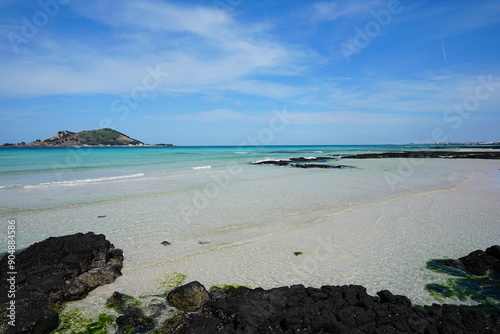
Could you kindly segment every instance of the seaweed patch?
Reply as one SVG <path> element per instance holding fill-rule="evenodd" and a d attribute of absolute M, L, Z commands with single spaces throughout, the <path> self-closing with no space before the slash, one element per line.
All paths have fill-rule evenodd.
<path fill-rule="evenodd" d="M 492 314 L 500 311 L 500 279 L 495 273 L 489 272 L 485 275 L 479 276 L 471 274 L 460 261 L 447 259 L 435 259 L 427 262 L 426 268 L 436 273 L 445 274 L 453 276 L 443 283 L 431 283 L 425 285 L 425 289 L 439 302 L 446 302 L 446 299 L 454 298 L 464 302 L 472 303 L 476 305 L 460 305 L 463 307 L 477 310 L 486 314 Z"/>

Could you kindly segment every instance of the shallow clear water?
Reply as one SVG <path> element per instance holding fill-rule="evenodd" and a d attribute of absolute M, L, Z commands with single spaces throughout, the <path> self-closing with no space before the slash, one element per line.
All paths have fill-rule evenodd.
<path fill-rule="evenodd" d="M 3 199 L 0 214 L 14 214 L 24 210 L 51 208 L 64 205 L 99 202 L 104 200 L 115 199 L 119 196 L 133 196 L 144 192 L 165 191 L 152 188 L 144 189 L 138 181 L 153 180 L 170 177 L 178 181 L 169 184 L 170 191 L 181 192 L 190 184 L 205 174 L 218 171 L 228 174 L 235 173 L 242 168 L 247 168 L 250 162 L 263 159 L 279 159 L 292 157 L 327 155 L 341 155 L 388 149 L 381 146 L 288 146 L 276 147 L 146 147 L 136 148 L 132 147 L 118 148 L 44 148 L 22 149 L 8 148 L 0 149 L 0 194 Z M 103 191 L 93 190 L 92 194 L 79 191 L 88 185 L 96 189 L 101 184 Z M 392 146 L 390 150 L 400 150 L 401 146 Z M 118 186 L 125 181 L 130 181 L 125 187 Z M 113 187 L 119 188 L 120 194 L 113 191 Z M 43 193 L 43 198 L 36 197 Z"/>
<path fill-rule="evenodd" d="M 498 200 L 500 196 L 499 161 L 433 159 L 414 161 L 405 159 L 333 160 L 329 163 L 357 166 L 355 169 L 305 169 L 249 164 L 255 160 L 352 154 L 379 151 L 388 151 L 428 148 L 396 146 L 286 146 L 282 147 L 174 147 L 46 149 L 0 149 L 0 220 L 16 219 L 18 228 L 17 241 L 20 248 L 52 236 L 91 231 L 102 233 L 125 253 L 124 275 L 113 284 L 96 289 L 83 303 L 99 308 L 115 289 L 135 296 L 156 292 L 157 280 L 165 274 L 179 272 L 208 286 L 215 284 L 239 284 L 268 287 L 300 283 L 311 286 L 353 284 L 363 284 L 372 293 L 384 289 L 407 295 L 416 303 L 429 303 L 435 301 L 424 288 L 425 284 L 442 278 L 426 271 L 425 264 L 430 258 L 459 257 L 473 250 L 490 246 L 500 239 Z M 164 239 L 172 243 L 167 247 L 160 244 Z M 303 252 L 301 256 L 292 255 L 297 251 Z"/>

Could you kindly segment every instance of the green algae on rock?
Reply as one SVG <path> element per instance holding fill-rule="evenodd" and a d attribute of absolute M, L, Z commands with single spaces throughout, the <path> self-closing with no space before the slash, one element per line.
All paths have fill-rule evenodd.
<path fill-rule="evenodd" d="M 475 305 L 461 305 L 463 307 L 476 310 L 486 314 L 492 314 L 500 312 L 500 276 L 497 272 L 489 270 L 485 275 L 480 276 L 472 274 L 461 261 L 449 259 L 435 259 L 427 262 L 426 268 L 436 273 L 445 274 L 453 276 L 443 283 L 431 283 L 426 285 L 425 288 L 437 301 L 444 302 L 448 299 L 457 299 L 463 302 L 475 303 Z"/>
<path fill-rule="evenodd" d="M 164 291 L 168 291 L 173 289 L 181 285 L 186 281 L 187 275 L 181 273 L 175 272 L 171 273 L 169 273 L 165 274 L 162 278 L 156 279 L 159 284 L 159 285 L 158 289 Z"/>
<path fill-rule="evenodd" d="M 82 314 L 80 309 L 76 309 L 71 311 L 60 313 L 59 316 L 61 320 L 61 324 L 58 329 L 53 333 L 58 334 L 68 334 L 72 333 L 87 334 L 107 334 L 115 319 L 114 317 L 108 314 L 104 313 L 99 314 L 98 318 L 96 319 L 87 318 Z"/>
<path fill-rule="evenodd" d="M 123 313 L 130 309 L 134 307 L 140 307 L 143 303 L 131 296 L 124 294 L 115 291 L 111 297 L 107 299 L 105 306 L 110 309 L 112 309 L 119 313 Z"/>

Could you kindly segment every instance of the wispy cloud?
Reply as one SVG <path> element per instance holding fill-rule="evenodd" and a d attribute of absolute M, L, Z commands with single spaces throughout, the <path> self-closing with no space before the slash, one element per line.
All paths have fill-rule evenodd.
<path fill-rule="evenodd" d="M 3 124 L 20 120 L 38 120 L 55 127 L 52 118 L 60 118 L 61 125 L 71 119 L 75 126 L 90 119 L 97 125 L 102 118 L 111 119 L 114 125 L 134 127 L 143 124 L 145 136 L 150 135 L 152 127 L 187 126 L 230 128 L 237 132 L 249 127 L 265 126 L 272 114 L 271 109 L 285 107 L 294 114 L 298 132 L 320 129 L 328 136 L 330 125 L 359 126 L 368 129 L 372 123 L 390 129 L 391 123 L 402 135 L 417 124 L 442 122 L 443 112 L 475 94 L 479 77 L 492 75 L 500 82 L 498 35 L 500 4 L 497 0 L 486 0 L 476 3 L 468 1 L 400 1 L 402 11 L 392 16 L 389 24 L 383 24 L 373 15 L 388 9 L 388 0 L 319 0 L 308 3 L 281 0 L 270 2 L 243 2 L 232 11 L 221 12 L 212 2 L 151 0 L 89 0 L 69 2 L 15 54 L 7 38 L 0 39 L 0 97 L 4 111 L 0 111 Z M 38 2 L 25 3 L 8 0 L 1 3 L 0 35 L 6 36 L 10 31 L 22 32 L 22 17 L 32 18 L 35 12 L 42 10 Z M 469 128 L 480 127 L 474 120 L 490 119 L 489 125 L 498 122 L 499 85 L 489 97 L 482 100 L 467 122 Z M 347 64 L 338 45 L 351 40 L 365 46 L 352 63 Z M 150 70 L 159 68 L 165 76 L 147 92 L 147 97 L 128 98 L 144 89 Z M 122 110 L 130 101 L 130 113 L 124 115 L 116 113 L 115 99 Z"/>
<path fill-rule="evenodd" d="M 231 120 L 244 120 L 248 121 L 254 119 L 254 118 L 243 113 L 239 113 L 228 109 L 217 109 L 215 110 L 205 111 L 197 113 L 170 114 L 161 114 L 149 116 L 147 117 L 150 119 L 162 121 L 178 121 L 201 122 L 219 122 Z"/>
<path fill-rule="evenodd" d="M 329 124 L 339 126 L 359 126 L 370 125 L 374 126 L 381 125 L 397 125 L 421 123 L 425 122 L 427 118 L 413 116 L 403 113 L 378 112 L 342 111 L 307 112 L 297 111 L 288 112 L 293 118 L 293 124 L 307 124 L 322 125 Z"/>
<path fill-rule="evenodd" d="M 93 21 L 109 28 L 108 35 L 99 37 L 102 47 L 96 50 L 91 39 L 69 40 L 59 39 L 44 44 L 41 36 L 36 44 L 36 56 L 15 59 L 13 63 L 3 63 L 0 67 L 4 79 L 0 85 L 0 93 L 6 95 L 39 95 L 85 93 L 112 93 L 125 92 L 141 82 L 147 66 L 154 66 L 160 63 L 166 68 L 170 75 L 156 91 L 161 92 L 195 92 L 210 90 L 233 90 L 245 94 L 263 94 L 270 96 L 275 91 L 279 99 L 287 87 L 276 88 L 276 82 L 270 82 L 274 89 L 255 89 L 253 83 L 257 82 L 260 87 L 266 86 L 270 80 L 261 80 L 260 76 L 287 76 L 300 74 L 308 67 L 321 59 L 314 51 L 283 43 L 269 36 L 261 25 L 242 24 L 230 16 L 222 21 L 216 8 L 187 5 L 175 5 L 152 0 L 139 2 L 133 1 L 115 2 L 104 0 L 75 4 L 76 11 Z M 288 95 L 294 90 L 288 89 Z"/>
<path fill-rule="evenodd" d="M 455 105 L 462 105 L 467 98 L 474 95 L 485 80 L 491 80 L 485 75 L 447 75 L 438 73 L 433 75 L 429 74 L 425 77 L 410 79 L 368 79 L 362 82 L 355 82 L 349 87 L 337 85 L 324 86 L 309 96 L 311 100 L 318 98 L 318 94 L 322 95 L 321 104 L 316 105 L 315 110 L 311 110 L 312 103 L 307 103 L 303 109 L 297 108 L 293 111 L 287 111 L 293 118 L 293 124 L 312 125 L 328 124 L 345 126 L 386 125 L 407 125 L 426 124 L 443 121 L 443 115 Z M 151 119 L 169 121 L 220 122 L 229 121 L 266 122 L 273 113 L 267 112 L 255 112 L 250 114 L 227 109 L 218 109 L 199 113 L 167 114 L 151 115 Z M 487 99 L 482 99 L 476 112 L 485 113 L 496 111 L 500 101 L 500 96 L 491 94 Z M 493 86 L 480 88 L 482 93 L 487 93 L 488 89 L 500 91 L 500 78 L 491 77 Z M 322 105 L 332 105 L 329 109 L 318 111 Z"/>
<path fill-rule="evenodd" d="M 406 11 L 406 15 L 398 17 L 405 25 L 413 23 L 413 30 L 414 34 L 418 39 L 427 40 L 439 40 L 445 37 L 450 37 L 457 36 L 500 23 L 500 17 L 498 14 L 500 11 L 500 3 L 497 1 L 486 1 L 478 5 L 463 1 L 455 2 L 452 7 L 448 2 L 440 2 L 426 1 L 425 4 L 418 2 L 406 5 L 411 8 Z M 426 21 L 431 21 L 432 25 L 422 24 Z"/>
<path fill-rule="evenodd" d="M 357 0 L 352 0 L 350 1 L 322 1 L 313 3 L 311 8 L 314 19 L 321 21 L 334 21 L 342 17 L 365 16 L 369 15 L 371 9 L 378 7 L 385 2 L 378 0 L 369 0 L 365 1 Z"/>
<path fill-rule="evenodd" d="M 8 110 L 0 110 L 0 119 L 5 122 L 9 121 L 16 122 L 22 122 L 39 120 L 42 118 L 53 118 L 57 116 L 59 112 L 39 111 L 30 111 Z"/>
<path fill-rule="evenodd" d="M 412 114 L 421 116 L 430 114 L 441 115 L 455 104 L 461 104 L 468 96 L 473 96 L 482 83 L 481 78 L 488 79 L 491 74 L 493 81 L 492 86 L 495 91 L 500 91 L 500 77 L 492 75 L 496 72 L 470 73 L 428 73 L 419 77 L 407 78 L 384 78 L 376 76 L 368 76 L 362 80 L 349 81 L 342 83 L 329 83 L 319 87 L 317 92 L 308 95 L 303 103 L 311 105 L 315 103 L 319 107 L 327 105 L 334 106 L 329 109 L 342 113 L 355 113 L 394 114 L 399 114 L 404 117 L 413 118 Z M 492 94 L 487 99 L 481 100 L 480 111 L 489 112 L 497 110 L 500 100 L 500 95 Z M 485 91 L 486 87 L 480 90 Z"/>

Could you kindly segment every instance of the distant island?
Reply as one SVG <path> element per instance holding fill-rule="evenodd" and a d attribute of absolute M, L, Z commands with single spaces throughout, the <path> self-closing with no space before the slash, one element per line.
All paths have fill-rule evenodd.
<path fill-rule="evenodd" d="M 11 143 L 6 143 L 0 146 L 5 147 L 95 147 L 118 146 L 175 146 L 171 144 L 163 144 L 149 145 L 142 142 L 110 128 L 105 128 L 97 130 L 89 130 L 78 132 L 64 131 L 60 131 L 53 137 L 43 140 L 37 139 L 35 142 L 25 143 L 24 142 L 15 144 Z"/>

